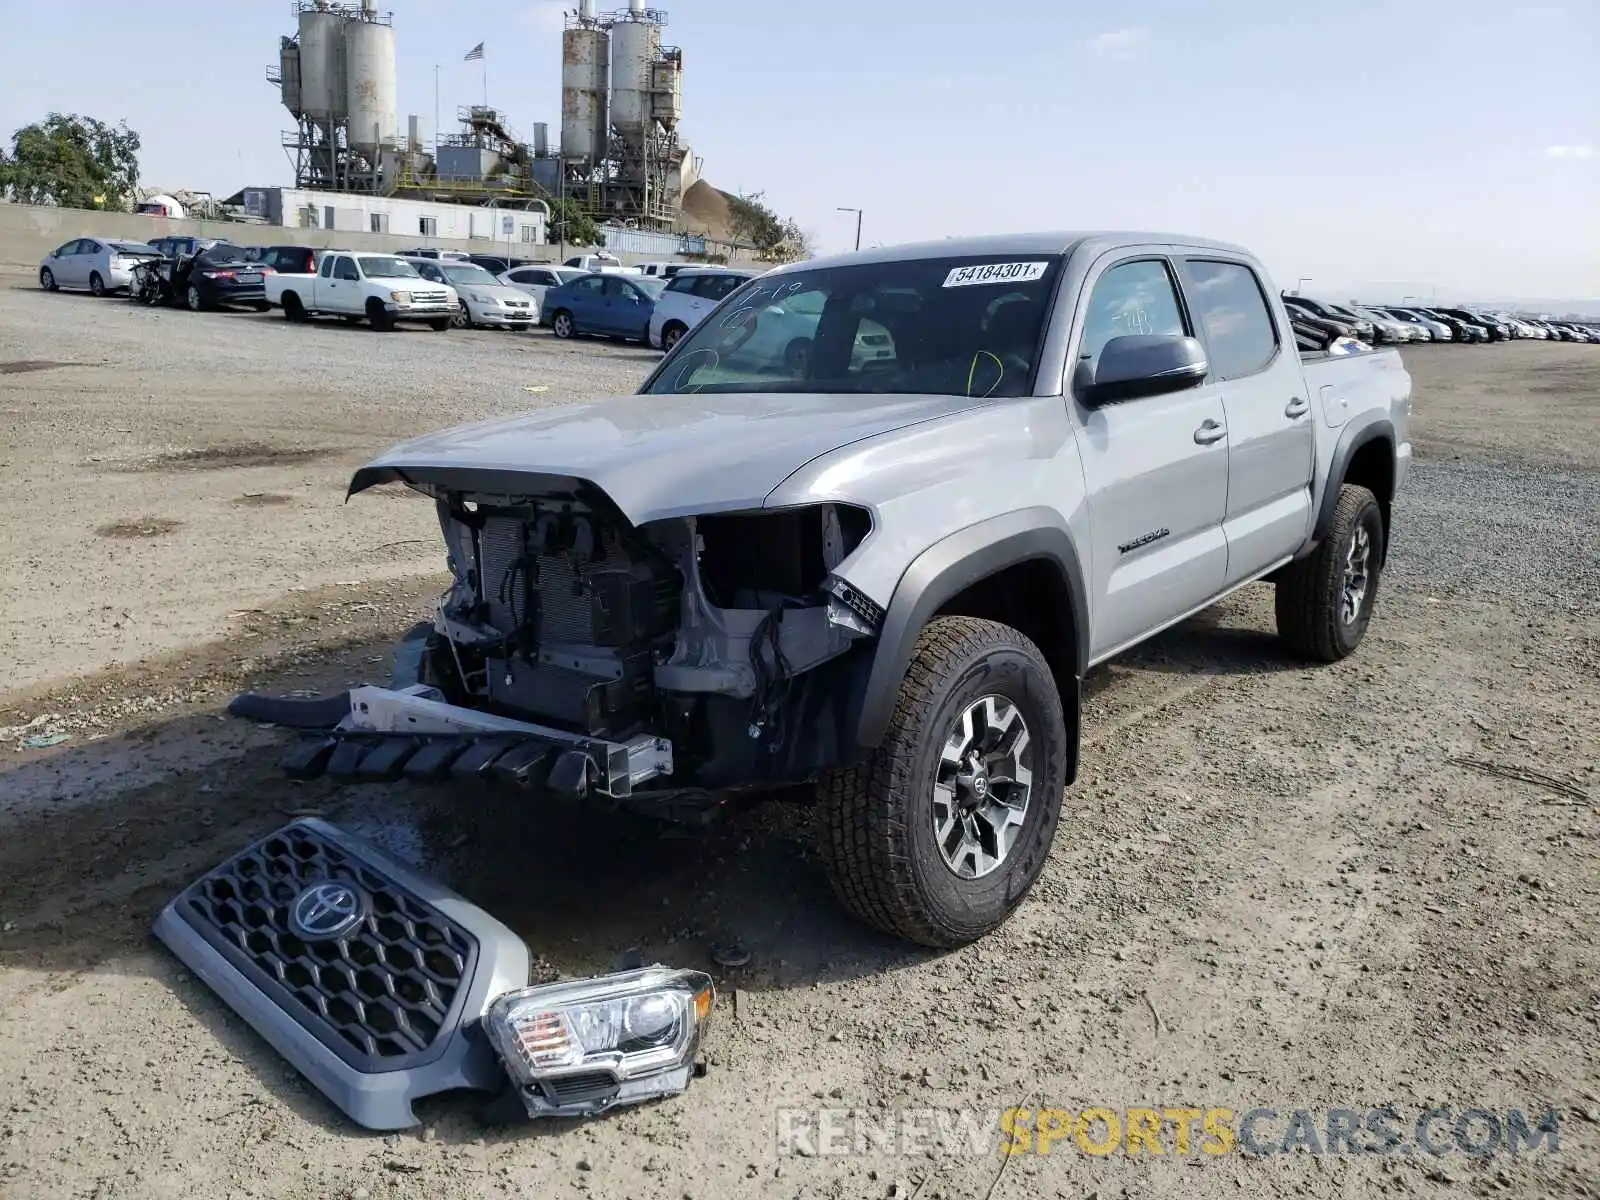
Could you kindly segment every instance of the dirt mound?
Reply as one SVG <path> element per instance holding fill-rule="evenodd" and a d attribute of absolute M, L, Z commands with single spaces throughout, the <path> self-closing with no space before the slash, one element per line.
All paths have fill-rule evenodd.
<path fill-rule="evenodd" d="M 703 180 L 693 184 L 684 195 L 679 224 L 680 232 L 703 235 L 717 241 L 733 241 L 732 215 L 727 195 Z"/>

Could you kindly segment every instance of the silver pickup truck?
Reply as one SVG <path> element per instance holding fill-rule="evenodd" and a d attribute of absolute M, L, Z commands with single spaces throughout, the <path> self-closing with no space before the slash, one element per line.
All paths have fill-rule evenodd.
<path fill-rule="evenodd" d="M 1093 233 L 987 237 L 892 248 L 785 266 L 741 286 L 666 356 L 635 395 L 457 428 L 401 444 L 355 474 L 350 493 L 397 480 L 434 497 L 454 584 L 402 648 L 392 681 L 309 706 L 243 696 L 236 710 L 318 731 L 290 755 L 297 774 L 373 778 L 497 777 L 560 795 L 684 817 L 713 811 L 733 797 L 801 786 L 820 808 L 823 854 L 839 899 L 863 920 L 915 942 L 945 948 L 978 938 L 1007 918 L 1041 873 L 1078 760 L 1080 683 L 1088 670 L 1255 580 L 1274 584 L 1279 635 L 1307 661 L 1340 660 L 1363 640 L 1388 548 L 1392 501 L 1407 471 L 1410 379 L 1393 350 L 1324 357 L 1301 355 L 1275 285 L 1246 249 L 1179 235 Z M 855 352 L 863 331 L 888 349 L 868 358 Z"/>
<path fill-rule="evenodd" d="M 355 474 L 350 492 L 397 480 L 434 498 L 453 580 L 432 617 L 401 642 L 389 681 L 316 701 L 240 695 L 232 711 L 308 731 L 285 763 L 299 777 L 499 780 L 533 789 L 528 802 L 624 805 L 680 820 L 710 816 L 741 796 L 798 795 L 819 806 L 822 854 L 840 900 L 865 921 L 915 942 L 943 948 L 975 940 L 1008 918 L 1042 871 L 1078 761 L 1080 681 L 1093 666 L 1256 579 L 1276 585 L 1278 631 L 1297 655 L 1327 663 L 1355 650 L 1369 622 L 1389 540 L 1391 503 L 1408 467 L 1409 379 L 1394 351 L 1306 358 L 1261 264 L 1239 248 L 1167 234 L 1056 234 L 940 242 L 796 264 L 746 282 L 666 355 L 636 395 L 449 430 L 397 446 Z M 369 1129 L 412 1127 L 417 1097 L 462 1088 L 494 1093 L 519 1115 L 580 1115 L 669 1095 L 688 1087 L 715 996 L 704 972 L 632 963 L 605 977 L 530 985 L 530 951 L 514 930 L 379 847 L 324 822 L 305 818 L 262 838 L 191 884 L 159 914 L 155 934 L 327 1096 Z"/>

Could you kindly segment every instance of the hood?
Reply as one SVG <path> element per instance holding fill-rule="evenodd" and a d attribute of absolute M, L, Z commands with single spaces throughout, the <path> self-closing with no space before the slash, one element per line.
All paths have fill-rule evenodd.
<path fill-rule="evenodd" d="M 760 508 L 772 490 L 811 459 L 858 441 L 975 408 L 989 402 L 970 397 L 735 393 L 626 396 L 591 404 L 571 405 L 449 429 L 399 444 L 355 473 L 348 495 L 394 480 L 491 491 L 544 489 L 561 479 L 581 479 L 603 491 L 635 525 L 671 517 Z"/>

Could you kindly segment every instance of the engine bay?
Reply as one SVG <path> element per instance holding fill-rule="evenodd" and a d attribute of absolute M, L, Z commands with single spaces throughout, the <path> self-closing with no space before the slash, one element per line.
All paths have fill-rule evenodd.
<path fill-rule="evenodd" d="M 853 647 L 877 634 L 873 620 L 839 598 L 849 592 L 832 574 L 870 532 L 870 515 L 854 506 L 823 504 L 794 509 L 675 518 L 635 527 L 597 490 L 577 483 L 571 489 L 523 496 L 433 490 L 453 582 L 438 604 L 428 680 L 456 705 L 617 743 L 644 734 L 671 739 L 680 771 L 666 786 L 711 787 L 725 782 L 756 783 L 804 770 L 806 762 L 837 752 L 830 730 L 810 749 L 798 714 L 817 707 L 818 668 L 850 658 Z"/>

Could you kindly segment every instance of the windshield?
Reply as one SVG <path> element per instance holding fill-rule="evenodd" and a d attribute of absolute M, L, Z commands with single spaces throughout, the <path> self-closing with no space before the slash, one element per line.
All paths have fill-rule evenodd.
<path fill-rule="evenodd" d="M 412 265 L 399 258 L 390 256 L 359 256 L 358 260 L 362 271 L 367 277 L 388 278 L 404 278 L 421 277 Z"/>
<path fill-rule="evenodd" d="M 447 281 L 452 284 L 483 286 L 493 286 L 498 284 L 498 280 L 489 272 L 482 267 L 475 264 L 459 264 L 447 262 L 441 264 L 441 271 Z"/>
<path fill-rule="evenodd" d="M 935 258 L 801 270 L 754 280 L 740 287 L 684 339 L 645 389 L 647 393 L 718 392 L 849 392 L 1011 397 L 1031 394 L 1046 313 L 1061 261 L 1058 255 L 1037 255 L 1025 261 L 998 261 L 993 258 Z"/>

